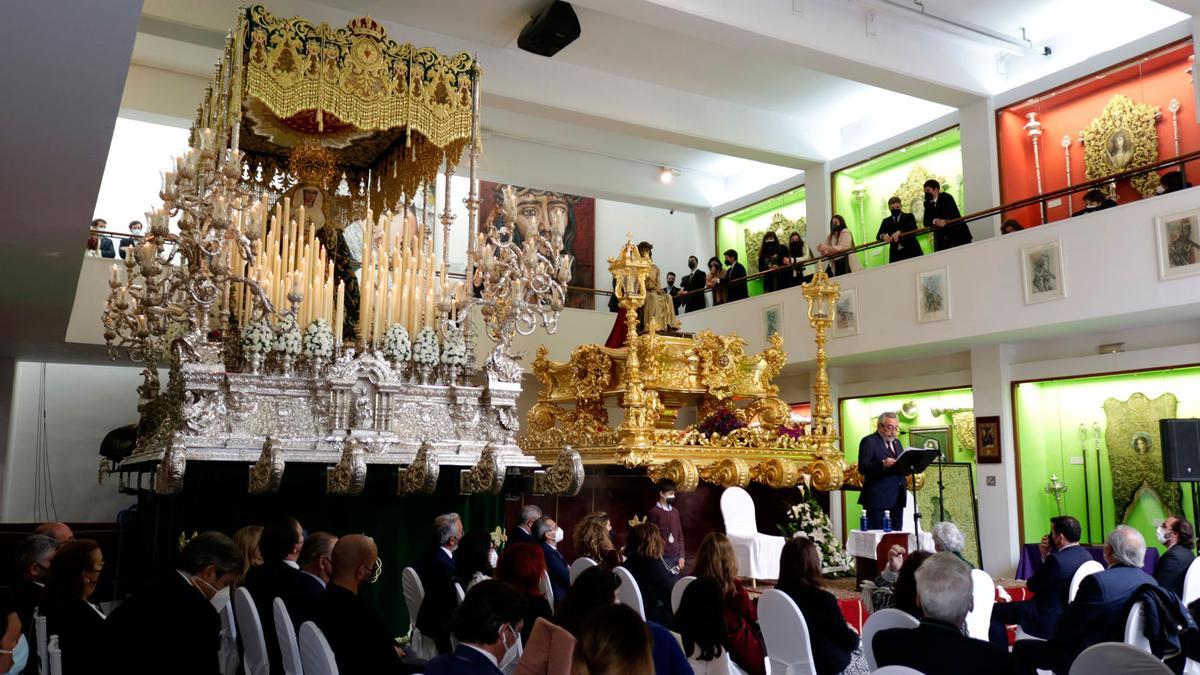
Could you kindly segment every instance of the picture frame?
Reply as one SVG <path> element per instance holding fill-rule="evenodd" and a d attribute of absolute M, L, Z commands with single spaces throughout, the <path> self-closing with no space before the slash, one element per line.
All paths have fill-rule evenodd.
<path fill-rule="evenodd" d="M 1200 248 L 1200 208 L 1159 217 L 1155 218 L 1156 247 L 1160 282 L 1163 281 L 1200 274 L 1200 257 L 1197 253 Z"/>
<path fill-rule="evenodd" d="M 976 448 L 976 461 L 981 464 L 987 463 L 997 464 L 1002 462 L 1000 428 L 1000 421 L 998 416 L 985 416 L 975 418 Z"/>
<path fill-rule="evenodd" d="M 948 320 L 951 315 L 951 302 L 949 282 L 949 272 L 946 267 L 916 273 L 917 323 L 927 323 Z"/>
<path fill-rule="evenodd" d="M 908 440 L 906 447 L 937 450 L 941 452 L 947 462 L 953 461 L 953 436 L 952 429 L 948 426 L 933 426 L 929 427 L 909 427 L 908 432 Z"/>
<path fill-rule="evenodd" d="M 857 300 L 857 288 L 851 288 L 842 290 L 835 305 L 832 329 L 832 337 L 837 338 L 857 335 L 859 331 Z"/>
<path fill-rule="evenodd" d="M 1066 298 L 1066 282 L 1061 245 L 1061 240 L 1055 240 L 1023 248 L 1021 254 L 1024 301 L 1026 305 Z"/>
<path fill-rule="evenodd" d="M 782 323 L 783 320 L 781 304 L 775 304 L 763 308 L 762 312 L 764 333 L 764 342 L 768 342 L 772 334 L 778 333 L 782 335 L 783 328 Z"/>

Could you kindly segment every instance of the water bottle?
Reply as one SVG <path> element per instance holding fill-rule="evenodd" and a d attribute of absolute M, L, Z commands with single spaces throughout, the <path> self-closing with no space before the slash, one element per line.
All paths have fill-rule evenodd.
<path fill-rule="evenodd" d="M 883 532 L 891 532 L 892 530 L 890 516 L 886 511 L 883 517 Z"/>
<path fill-rule="evenodd" d="M 864 510 L 860 517 L 860 531 L 868 531 L 868 518 Z"/>

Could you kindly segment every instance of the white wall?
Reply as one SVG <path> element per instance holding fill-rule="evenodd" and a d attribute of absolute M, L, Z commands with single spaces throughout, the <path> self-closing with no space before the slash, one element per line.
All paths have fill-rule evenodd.
<path fill-rule="evenodd" d="M 701 264 L 711 255 L 712 245 L 701 247 L 701 232 L 713 229 L 713 222 L 707 213 L 663 209 L 607 200 L 596 200 L 595 253 L 595 287 L 604 290 L 611 289 L 611 277 L 607 271 L 609 257 L 615 257 L 630 234 L 635 244 L 644 240 L 654 245 L 653 257 L 661 272 L 660 283 L 665 286 L 667 272 L 675 271 L 677 279 L 687 273 L 687 255 L 697 255 Z M 607 311 L 608 296 L 596 296 L 596 309 Z M 713 240 L 710 231 L 707 240 Z"/>

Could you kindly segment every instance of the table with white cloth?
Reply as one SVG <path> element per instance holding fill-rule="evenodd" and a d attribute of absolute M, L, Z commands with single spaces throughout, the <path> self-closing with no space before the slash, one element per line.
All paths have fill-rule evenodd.
<path fill-rule="evenodd" d="M 881 530 L 851 530 L 848 535 L 845 545 L 847 553 L 856 558 L 856 575 L 860 586 L 863 581 L 873 580 L 878 574 L 876 558 L 877 548 L 885 535 L 898 533 L 896 531 L 888 532 Z M 920 546 L 917 545 L 917 538 L 909 531 L 908 536 L 908 548 L 910 552 L 917 550 L 935 551 L 932 535 L 928 532 L 922 531 L 920 535 Z"/>

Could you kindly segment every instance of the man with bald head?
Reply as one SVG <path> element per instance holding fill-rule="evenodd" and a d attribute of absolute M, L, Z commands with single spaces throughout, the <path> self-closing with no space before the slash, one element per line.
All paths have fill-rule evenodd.
<path fill-rule="evenodd" d="M 60 522 L 54 522 L 52 523 L 42 523 L 34 530 L 34 534 L 44 535 L 49 537 L 61 544 L 75 539 L 73 532 L 67 524 Z"/>
<path fill-rule="evenodd" d="M 376 581 L 382 568 L 375 542 L 365 535 L 347 535 L 340 538 L 333 548 L 331 576 L 327 587 L 317 603 L 314 620 L 325 636 L 335 656 L 339 674 L 346 675 L 404 672 L 410 672 L 410 668 L 401 663 L 402 652 L 396 647 L 392 635 L 374 607 L 360 597 L 361 588 Z"/>

